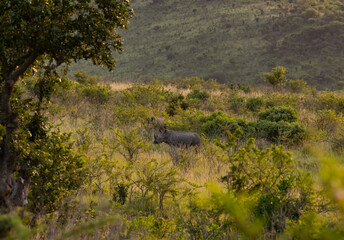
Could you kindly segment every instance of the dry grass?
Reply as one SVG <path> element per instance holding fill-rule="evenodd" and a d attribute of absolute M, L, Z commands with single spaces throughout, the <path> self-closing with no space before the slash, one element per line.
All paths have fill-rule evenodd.
<path fill-rule="evenodd" d="M 229 170 L 229 164 L 227 158 L 220 159 L 215 145 L 211 142 L 203 143 L 199 152 L 194 151 L 194 149 L 178 150 L 174 150 L 166 144 L 154 145 L 149 135 L 149 130 L 141 126 L 135 126 L 140 129 L 139 135 L 146 140 L 149 146 L 147 151 L 139 154 L 138 159 L 145 161 L 152 159 L 156 159 L 159 164 L 170 160 L 168 167 L 179 169 L 179 176 L 189 182 L 194 183 L 202 187 L 196 191 L 203 193 L 207 191 L 206 184 L 210 182 L 219 182 L 221 176 L 225 176 Z M 86 101 L 80 101 L 78 106 L 74 108 L 70 108 L 74 103 L 70 103 L 59 111 L 62 113 L 50 116 L 52 122 L 61 122 L 61 131 L 65 132 L 74 131 L 73 138 L 78 138 L 77 130 L 90 126 L 90 132 L 92 145 L 90 150 L 87 152 L 90 169 L 95 166 L 99 166 L 99 162 L 91 160 L 107 152 L 111 162 L 118 161 L 118 169 L 113 166 L 112 173 L 122 171 L 121 167 L 125 166 L 126 162 L 125 158 L 112 148 L 111 142 L 113 138 L 114 133 L 106 123 L 113 121 L 111 113 L 113 106 L 105 107 L 94 106 Z M 96 203 L 99 217 L 103 214 L 112 214 L 113 209 L 110 205 L 113 188 L 109 182 L 106 183 L 102 185 L 102 189 L 96 193 L 92 192 L 92 186 L 84 186 L 89 189 L 82 189 L 79 198 L 79 206 L 77 206 L 77 211 L 85 213 L 87 208 L 93 203 Z M 222 104 L 233 93 L 245 98 L 256 97 L 264 97 L 274 92 L 269 92 L 269 88 L 256 89 L 252 92 L 248 93 L 241 91 L 233 91 L 227 88 L 212 91 L 208 91 L 212 97 L 210 102 L 218 102 L 208 112 L 213 112 L 219 110 L 221 106 L 225 111 L 230 112 L 230 106 L 226 103 Z M 298 146 L 294 153 L 295 164 L 297 168 L 311 171 L 315 173 L 319 167 L 319 161 L 310 154 L 306 147 Z M 314 126 L 315 112 L 309 110 L 303 109 L 300 103 L 299 118 L 299 122 L 308 126 Z M 108 84 L 113 91 L 121 91 L 137 85 L 139 83 L 123 83 L 118 82 Z M 238 112 L 233 116 L 243 117 L 247 120 L 253 121 L 257 120 L 257 112 L 252 112 L 244 110 L 247 112 Z M 116 234 L 125 228 L 121 223 L 114 223 L 107 230 L 110 236 L 117 236 Z M 166 85 L 165 89 L 185 96 L 191 92 L 191 89 L 180 89 L 171 85 Z M 54 228 L 54 224 L 57 224 L 57 220 L 53 219 L 47 230 L 51 236 L 59 236 L 63 232 Z M 260 150 L 270 147 L 270 143 L 263 139 L 257 139 L 256 144 Z M 79 216 L 76 213 L 67 224 L 66 230 L 71 229 L 75 226 Z M 174 166 L 172 158 L 177 158 L 189 161 L 189 165 Z M 99 229 L 94 229 L 95 233 L 93 237 L 85 236 L 75 239 L 96 239 Z M 166 207 L 168 208 L 171 199 L 166 199 Z M 284 96 L 291 93 L 287 92 L 281 93 L 277 92 L 276 93 Z M 185 182 L 180 184 L 180 188 L 189 185 Z M 105 138 L 109 142 L 108 145 L 102 143 Z M 330 147 L 325 146 L 323 151 L 329 151 Z M 301 93 L 296 95 L 300 98 L 305 95 Z M 128 128 L 133 127 L 126 122 Z M 120 206 L 115 211 L 121 211 Z M 134 235 L 131 239 L 139 236 Z M 100 116 L 100 120 L 98 120 L 97 116 Z M 101 134 L 101 138 L 96 137 Z"/>
<path fill-rule="evenodd" d="M 132 87 L 136 84 L 132 83 L 128 82 L 129 83 L 117 82 L 113 82 L 109 84 L 108 84 L 112 90 L 117 91 L 121 91 Z"/>
<path fill-rule="evenodd" d="M 182 96 L 187 96 L 191 91 L 191 89 L 180 89 L 175 86 L 171 85 L 166 85 L 168 86 L 164 86 L 165 89 L 174 93 L 184 95 Z"/>

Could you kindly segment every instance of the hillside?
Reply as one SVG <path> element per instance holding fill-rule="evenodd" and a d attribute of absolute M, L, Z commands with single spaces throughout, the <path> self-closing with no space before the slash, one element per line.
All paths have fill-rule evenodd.
<path fill-rule="evenodd" d="M 309 83 L 322 87 L 337 88 L 337 83 L 344 80 L 343 73 L 344 51 L 344 32 L 343 1 L 304 1 L 296 0 L 292 1 L 234 0 L 230 1 L 222 0 L 213 1 L 199 0 L 172 0 L 168 1 L 148 0 L 132 0 L 132 6 L 135 12 L 135 16 L 132 20 L 128 31 L 122 33 L 124 40 L 124 52 L 117 57 L 117 67 L 113 73 L 109 73 L 86 62 L 72 66 L 71 71 L 83 70 L 89 74 L 107 76 L 120 80 L 161 77 L 170 78 L 193 76 L 205 78 L 215 78 L 222 82 L 241 82 L 256 83 L 262 81 L 262 73 L 270 71 L 272 67 L 279 65 L 286 67 L 290 78 L 303 78 Z"/>

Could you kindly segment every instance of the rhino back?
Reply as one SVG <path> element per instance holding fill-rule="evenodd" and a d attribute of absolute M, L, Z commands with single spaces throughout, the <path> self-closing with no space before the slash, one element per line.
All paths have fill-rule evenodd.
<path fill-rule="evenodd" d="M 200 143 L 200 136 L 196 133 L 184 131 L 169 131 L 168 134 L 169 134 L 167 142 L 169 144 L 176 145 L 180 144 L 189 145 L 199 145 Z"/>

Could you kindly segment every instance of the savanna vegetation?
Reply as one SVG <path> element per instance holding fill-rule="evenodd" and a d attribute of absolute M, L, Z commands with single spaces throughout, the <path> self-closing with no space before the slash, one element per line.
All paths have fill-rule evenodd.
<path fill-rule="evenodd" d="M 328 86 L 339 86 L 343 71 L 340 67 L 343 17 L 342 1 L 234 1 L 230 4 L 226 1 L 185 1 L 135 0 L 134 5 L 140 11 L 146 10 L 150 17 L 143 21 L 139 13 L 135 21 L 153 28 L 154 32 L 167 32 L 171 35 L 162 35 L 164 44 L 148 33 L 131 38 L 136 48 L 128 49 L 127 68 L 118 63 L 118 74 L 123 81 L 79 71 L 73 73 L 66 68 L 73 62 L 87 60 L 112 70 L 115 65 L 116 52 L 121 52 L 123 41 L 119 31 L 126 28 L 134 13 L 127 0 L 112 1 L 108 0 L 83 1 L 29 0 L 18 1 L 3 0 L 0 6 L 0 239 L 341 239 L 344 235 L 344 171 L 343 166 L 344 120 L 344 92 L 317 89 L 314 84 L 328 79 Z M 165 143 L 154 144 L 154 136 L 166 128 L 170 130 L 196 132 L 194 146 L 171 146 Z M 178 19 L 179 10 L 169 14 L 171 9 L 179 9 L 187 4 L 191 23 L 197 23 L 197 27 L 185 24 L 177 25 L 190 36 L 181 35 L 183 42 L 168 42 L 180 32 L 173 32 L 176 21 L 158 24 L 161 14 L 166 14 L 164 20 Z M 204 52 L 192 47 L 192 42 L 219 50 L 215 43 L 217 32 L 222 33 L 222 46 L 234 45 L 237 50 L 213 54 L 209 49 Z M 158 52 L 159 57 L 152 57 L 153 63 L 137 58 Z M 187 65 L 187 56 L 192 56 L 197 66 Z M 175 51 L 177 46 L 184 53 L 192 52 L 197 56 L 179 54 Z M 221 10 L 220 15 L 209 14 L 210 8 Z M 244 63 L 250 65 L 250 70 L 236 68 Z M 256 38 L 253 29 L 265 36 Z M 251 46 L 257 50 L 252 52 L 242 46 Z M 235 67 L 236 71 L 226 72 L 230 65 Z M 270 66 L 262 74 L 260 66 Z M 248 84 L 255 76 L 260 76 L 253 84 Z M 269 52 L 269 57 L 259 51 L 264 49 Z M 135 77 L 130 81 L 124 81 L 129 75 Z M 289 25 L 288 21 L 304 24 Z M 139 49 L 146 53 L 133 54 Z M 205 19 L 210 25 L 200 23 Z M 294 53 L 292 59 L 286 52 Z M 133 57 L 141 63 L 129 60 Z M 190 74 L 199 77 L 184 77 Z M 240 60 L 239 55 L 248 57 Z"/>
<path fill-rule="evenodd" d="M 247 86 L 218 84 L 215 80 L 204 80 L 197 78 L 175 79 L 171 82 L 160 79 L 147 83 L 113 83 L 79 72 L 73 78 L 63 77 L 49 100 L 41 103 L 41 115 L 28 116 L 26 111 L 35 99 L 39 77 L 34 75 L 17 84 L 12 102 L 22 122 L 18 136 L 19 156 L 23 161 L 29 157 L 32 162 L 30 169 L 32 176 L 27 206 L 10 213 L 1 215 L 1 232 L 3 238 L 36 239 L 200 239 L 339 239 L 343 237 L 344 191 L 343 151 L 344 133 L 343 128 L 344 96 L 341 92 L 319 91 L 306 84 L 303 89 L 294 90 L 295 81 L 304 86 L 305 81 L 292 80 L 280 87 L 263 85 L 255 90 Z M 163 117 L 168 129 L 194 131 L 202 136 L 201 149 L 172 147 L 166 144 L 153 145 L 153 127 L 148 120 L 153 116 Z M 37 128 L 36 135 L 29 134 L 33 126 Z"/>

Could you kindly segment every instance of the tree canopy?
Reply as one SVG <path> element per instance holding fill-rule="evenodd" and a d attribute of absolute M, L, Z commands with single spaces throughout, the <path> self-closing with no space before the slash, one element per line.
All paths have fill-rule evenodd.
<path fill-rule="evenodd" d="M 56 68 L 62 64 L 66 64 L 83 59 L 90 60 L 95 64 L 104 66 L 111 70 L 115 67 L 115 61 L 112 55 L 113 51 L 122 52 L 122 39 L 116 29 L 126 29 L 133 12 L 128 0 L 24 0 L 20 1 L 12 0 L 1 0 L 0 5 L 0 81 L 2 85 L 1 94 L 1 123 L 6 129 L 1 149 L 0 160 L 0 205 L 8 209 L 16 205 L 23 205 L 30 180 L 30 174 L 20 174 L 15 182 L 12 174 L 17 171 L 23 172 L 17 161 L 17 154 L 10 146 L 10 141 L 16 137 L 14 132 L 20 125 L 17 114 L 15 114 L 11 105 L 11 98 L 15 83 L 26 74 L 31 74 L 41 68 L 45 79 L 57 75 Z"/>

